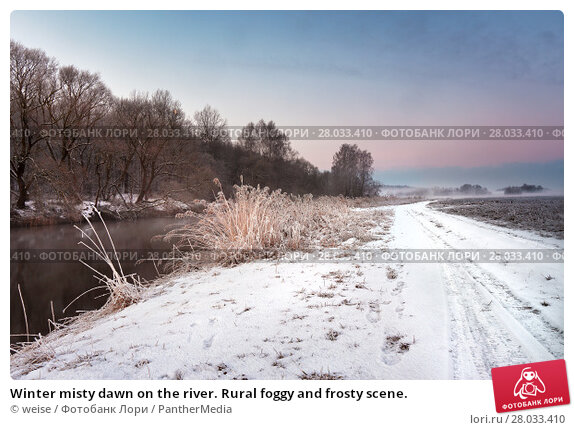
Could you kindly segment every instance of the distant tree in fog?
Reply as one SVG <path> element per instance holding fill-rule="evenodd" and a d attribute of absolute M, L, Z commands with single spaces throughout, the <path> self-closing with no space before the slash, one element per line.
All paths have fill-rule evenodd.
<path fill-rule="evenodd" d="M 543 187 L 539 185 L 534 185 L 524 184 L 521 186 L 512 186 L 506 187 L 502 190 L 504 190 L 504 194 L 508 195 L 527 193 L 532 193 L 545 191 Z"/>
<path fill-rule="evenodd" d="M 464 184 L 459 188 L 456 191 L 461 194 L 468 195 L 484 195 L 489 194 L 489 193 L 488 189 L 477 184 L 475 185 L 468 184 Z"/>

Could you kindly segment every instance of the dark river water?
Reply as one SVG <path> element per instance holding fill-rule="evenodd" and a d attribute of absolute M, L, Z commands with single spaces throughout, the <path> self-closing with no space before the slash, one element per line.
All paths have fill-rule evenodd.
<path fill-rule="evenodd" d="M 77 315 L 77 311 L 96 309 L 105 303 L 104 289 L 99 289 L 86 294 L 75 302 L 63 313 L 64 308 L 77 297 L 91 288 L 100 285 L 93 272 L 77 260 L 77 256 L 90 256 L 84 246 L 77 244 L 82 238 L 82 234 L 70 224 L 48 226 L 12 228 L 10 238 L 11 255 L 10 270 L 10 304 L 11 334 L 26 334 L 25 320 L 18 288 L 19 284 L 26 309 L 30 333 L 45 333 L 49 331 L 48 319 L 52 318 L 51 301 L 56 319 Z M 121 264 L 125 274 L 136 273 L 144 280 L 152 280 L 158 276 L 158 270 L 152 261 L 141 258 L 164 256 L 172 246 L 158 237 L 182 223 L 173 218 L 154 218 L 129 221 L 108 222 L 107 225 L 117 250 L 122 256 Z M 111 247 L 101 223 L 94 223 L 96 228 L 106 248 L 111 252 Z M 89 260 L 90 265 L 109 276 L 111 272 L 104 263 Z M 11 336 L 11 343 L 25 340 L 25 337 Z M 79 226 L 88 233 L 89 227 L 86 223 Z M 164 272 L 168 269 L 159 265 L 159 273 Z"/>

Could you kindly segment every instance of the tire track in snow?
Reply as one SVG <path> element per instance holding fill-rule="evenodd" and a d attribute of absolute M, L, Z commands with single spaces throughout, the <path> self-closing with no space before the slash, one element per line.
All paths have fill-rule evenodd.
<path fill-rule="evenodd" d="M 499 365 L 507 365 L 511 363 L 528 361 L 519 343 L 506 334 L 494 320 L 492 312 L 486 301 L 458 268 L 445 264 L 442 267 L 445 275 L 449 313 L 449 336 L 451 360 L 451 371 L 454 379 L 486 379 L 490 377 L 490 369 Z M 480 309 L 477 309 L 476 303 L 481 303 Z"/>
<path fill-rule="evenodd" d="M 442 265 L 450 315 L 451 372 L 455 379 L 466 379 L 476 377 L 489 378 L 491 367 L 545 359 L 559 358 L 563 356 L 563 332 L 552 325 L 540 315 L 533 312 L 531 307 L 513 294 L 506 284 L 473 262 Z M 441 244 L 447 249 L 456 249 L 427 224 L 432 223 L 436 226 L 436 221 L 428 214 L 410 209 L 405 213 L 414 219 L 430 239 Z M 452 232 L 458 237 L 458 233 Z"/>

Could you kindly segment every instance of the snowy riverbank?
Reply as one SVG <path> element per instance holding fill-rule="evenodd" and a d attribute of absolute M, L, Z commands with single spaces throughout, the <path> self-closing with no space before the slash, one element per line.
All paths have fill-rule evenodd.
<path fill-rule="evenodd" d="M 84 216 L 95 217 L 95 201 L 86 200 L 76 204 L 65 204 L 56 200 L 47 200 L 42 202 L 28 201 L 24 209 L 10 208 L 10 227 L 20 227 L 50 225 L 84 222 Z M 188 204 L 171 198 L 160 198 L 140 203 L 135 203 L 135 196 L 126 195 L 111 201 L 98 201 L 98 209 L 105 220 L 114 220 L 148 218 L 170 216 L 190 210 L 200 212 L 205 208 L 207 203 L 203 200 L 197 200 Z"/>

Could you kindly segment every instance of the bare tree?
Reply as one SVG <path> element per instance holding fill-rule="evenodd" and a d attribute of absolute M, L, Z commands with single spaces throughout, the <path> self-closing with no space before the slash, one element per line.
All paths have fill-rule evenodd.
<path fill-rule="evenodd" d="M 282 131 L 277 128 L 276 124 L 272 121 L 266 122 L 262 119 L 257 123 L 256 127 L 257 131 L 261 137 L 260 146 L 261 154 L 272 159 L 288 159 L 293 153 L 292 148 L 291 150 L 289 139 Z"/>
<path fill-rule="evenodd" d="M 363 196 L 367 195 L 371 195 L 377 192 L 379 188 L 379 185 L 375 183 L 372 176 L 374 172 L 373 165 L 373 158 L 370 152 L 364 150 L 359 152 L 358 157 L 358 161 L 359 195 Z"/>
<path fill-rule="evenodd" d="M 367 151 L 360 150 L 357 145 L 343 144 L 334 156 L 331 170 L 333 179 L 335 192 L 350 197 L 356 197 L 373 194 L 378 189 L 378 185 L 374 182 L 372 177 L 373 171 L 373 159 L 371 154 Z"/>
<path fill-rule="evenodd" d="M 257 124 L 249 123 L 242 130 L 241 136 L 238 140 L 238 144 L 249 151 L 253 151 L 263 156 L 271 159 L 280 160 L 294 159 L 296 154 L 291 148 L 289 139 L 276 125 L 273 121 L 265 122 L 262 118 Z"/>
<path fill-rule="evenodd" d="M 258 146 L 260 139 L 257 134 L 254 122 L 249 122 L 246 126 L 242 128 L 241 136 L 238 139 L 238 145 L 247 150 L 248 151 L 258 152 Z"/>
<path fill-rule="evenodd" d="M 174 100 L 169 92 L 164 90 L 157 90 L 151 97 L 146 93 L 133 93 L 130 98 L 117 100 L 116 113 L 119 123 L 128 130 L 138 132 L 126 136 L 125 142 L 133 151 L 134 156 L 137 160 L 139 175 L 139 192 L 136 202 L 141 202 L 148 198 L 155 179 L 160 175 L 166 173 L 166 169 L 175 162 L 175 160 L 162 157 L 167 146 L 177 138 L 175 134 L 184 124 L 184 114 L 178 101 Z"/>
<path fill-rule="evenodd" d="M 48 173 L 47 179 L 55 184 L 64 183 L 67 191 L 63 194 L 77 201 L 81 199 L 82 186 L 89 170 L 92 152 L 90 148 L 94 140 L 90 130 L 99 123 L 108 114 L 111 97 L 111 93 L 101 80 L 98 74 L 80 70 L 73 66 L 61 67 L 58 74 L 58 85 L 59 89 L 55 102 L 49 107 L 50 121 L 56 132 L 47 142 L 47 149 L 54 165 Z"/>
<path fill-rule="evenodd" d="M 17 42 L 11 41 L 10 46 L 10 105 L 11 147 L 10 174 L 17 186 L 17 208 L 24 208 L 29 196 L 29 191 L 34 179 L 34 174 L 30 174 L 30 165 L 34 164 L 34 150 L 38 143 L 44 140 L 44 135 L 41 131 L 42 127 L 50 124 L 48 112 L 50 106 L 54 103 L 58 87 L 56 79 L 57 63 L 40 50 L 27 48 Z"/>
<path fill-rule="evenodd" d="M 193 117 L 193 124 L 196 130 L 196 134 L 200 141 L 208 145 L 208 147 L 218 143 L 229 143 L 229 137 L 225 129 L 227 122 L 217 110 L 208 105 L 201 110 L 195 113 Z"/>
<path fill-rule="evenodd" d="M 68 162 L 71 166 L 71 159 L 78 148 L 89 143 L 82 133 L 72 133 L 73 129 L 78 131 L 82 130 L 86 131 L 95 126 L 108 112 L 111 93 L 101 80 L 98 74 L 94 74 L 87 71 L 82 71 L 73 66 L 61 67 L 58 74 L 59 90 L 56 102 L 50 107 L 51 123 L 58 129 L 58 148 L 54 148 L 53 141 L 49 142 L 49 149 L 54 160 L 60 163 Z"/>

